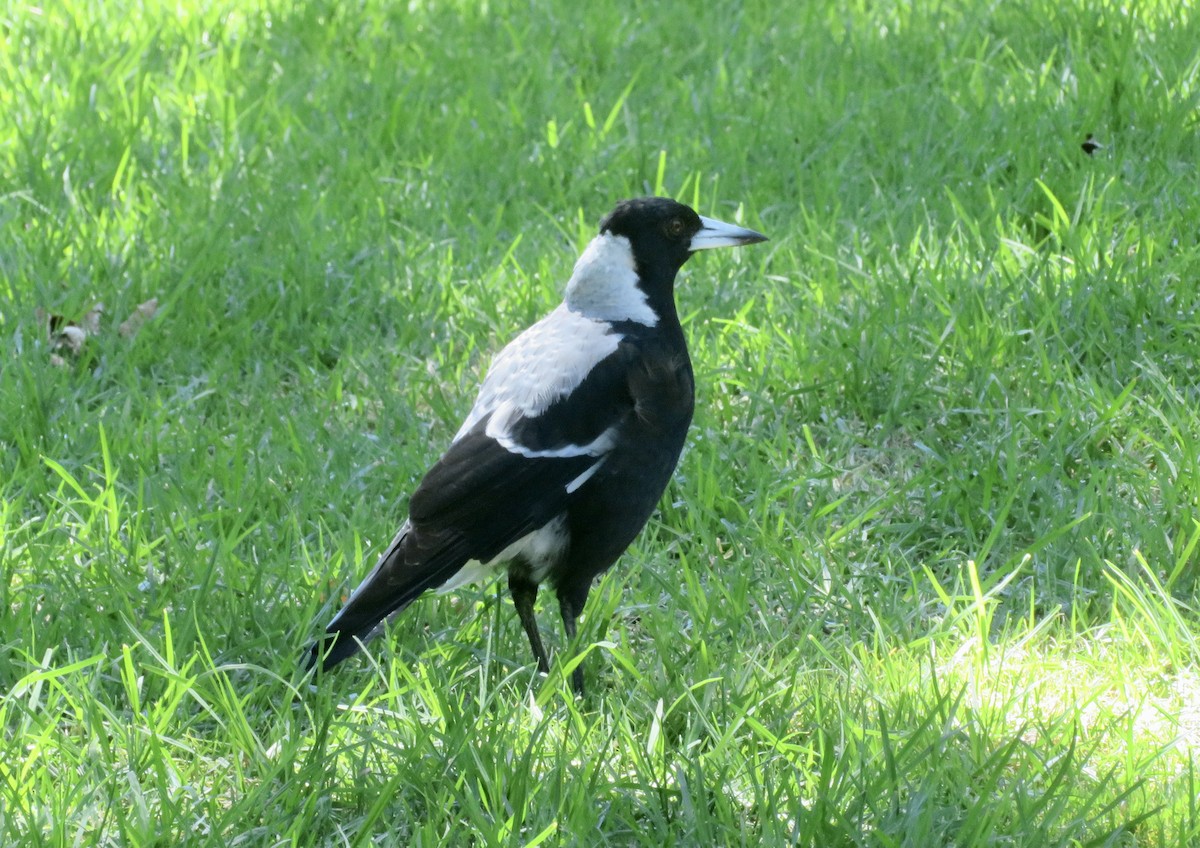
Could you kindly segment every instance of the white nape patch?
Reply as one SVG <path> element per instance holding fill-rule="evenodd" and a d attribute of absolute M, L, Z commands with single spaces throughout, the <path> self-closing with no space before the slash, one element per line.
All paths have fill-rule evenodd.
<path fill-rule="evenodd" d="M 591 478 L 600 468 L 608 457 L 601 457 L 599 460 L 565 486 L 565 490 L 567 494 L 572 494 Z"/>
<path fill-rule="evenodd" d="M 498 568 L 510 561 L 519 558 L 524 559 L 530 568 L 530 576 L 536 582 L 540 582 L 565 549 L 569 541 L 569 533 L 566 527 L 566 516 L 563 514 L 511 544 L 492 559 L 485 563 L 471 559 L 453 576 L 436 589 L 437 593 L 445 593 L 467 584 L 490 578 Z"/>
<path fill-rule="evenodd" d="M 622 336 L 612 333 L 608 323 L 590 318 L 571 310 L 565 303 L 518 336 L 495 357 L 485 378 L 474 406 L 453 440 L 459 440 L 483 418 L 506 405 L 512 406 L 511 414 L 530 417 L 540 414 L 555 401 L 574 390 L 598 363 L 616 351 Z"/>
<path fill-rule="evenodd" d="M 589 318 L 611 322 L 632 321 L 653 327 L 657 325 L 659 316 L 650 306 L 644 293 L 638 284 L 639 280 L 630 242 L 623 236 L 604 233 L 593 239 L 578 259 L 566 288 L 565 301 L 569 308 Z"/>

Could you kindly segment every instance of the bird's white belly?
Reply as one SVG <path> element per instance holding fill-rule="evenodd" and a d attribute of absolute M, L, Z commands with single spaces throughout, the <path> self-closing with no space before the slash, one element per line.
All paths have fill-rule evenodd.
<path fill-rule="evenodd" d="M 561 555 L 569 541 L 569 535 L 564 514 L 514 542 L 489 561 L 470 560 L 448 580 L 435 590 L 439 593 L 448 592 L 467 584 L 493 578 L 497 571 L 511 561 L 519 558 L 528 563 L 531 579 L 535 582 L 541 582 L 549 570 Z"/>

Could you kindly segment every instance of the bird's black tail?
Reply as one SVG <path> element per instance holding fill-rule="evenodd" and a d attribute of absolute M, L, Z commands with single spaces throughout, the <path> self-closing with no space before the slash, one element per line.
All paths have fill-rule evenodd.
<path fill-rule="evenodd" d="M 407 521 L 369 574 L 326 628 L 326 633 L 307 650 L 306 668 L 310 670 L 319 663 L 323 672 L 327 671 L 354 654 L 373 637 L 383 621 L 403 609 L 425 591 L 443 584 L 461 569 L 466 557 L 452 556 L 422 554 L 412 542 L 410 526 Z"/>
<path fill-rule="evenodd" d="M 353 655 L 370 637 L 370 632 L 363 634 L 354 634 L 344 631 L 327 631 L 324 635 L 310 646 L 307 652 L 306 669 L 310 671 L 320 662 L 322 671 L 328 671 L 345 659 Z"/>

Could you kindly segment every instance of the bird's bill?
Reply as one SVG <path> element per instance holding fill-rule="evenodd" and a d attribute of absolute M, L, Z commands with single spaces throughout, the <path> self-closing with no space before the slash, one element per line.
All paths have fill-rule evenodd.
<path fill-rule="evenodd" d="M 706 217 L 700 216 L 702 227 L 692 238 L 689 249 L 693 252 L 706 249 L 745 245 L 765 241 L 767 237 L 753 230 Z"/>

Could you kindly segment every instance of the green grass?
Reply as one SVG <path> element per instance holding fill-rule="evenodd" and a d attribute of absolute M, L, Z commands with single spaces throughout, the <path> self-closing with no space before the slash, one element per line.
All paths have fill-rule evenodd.
<path fill-rule="evenodd" d="M 0 10 L 0 845 L 433 845 L 1190 846 L 1200 839 L 1200 618 L 1195 607 L 1200 536 L 1200 191 L 1200 24 L 1186 3 L 818 4 L 485 3 L 63 2 Z M 492 586 L 419 602 L 369 652 L 313 689 L 297 668 L 298 655 L 394 531 L 415 481 L 453 434 L 492 351 L 557 302 L 575 255 L 617 198 L 663 192 L 771 235 L 769 244 L 695 258 L 678 287 L 699 381 L 698 413 L 681 466 L 652 524 L 591 595 L 579 643 L 592 691 L 576 703 L 563 676 L 572 661 L 550 602 L 540 612 L 560 658 L 549 679 L 538 678 L 509 601 Z M 102 330 L 57 366 L 39 310 L 78 321 L 102 301 Z M 129 339 L 115 326 L 152 296 L 160 311 Z M 1090 157 L 1079 146 L 1090 132 L 1105 146 Z"/>

